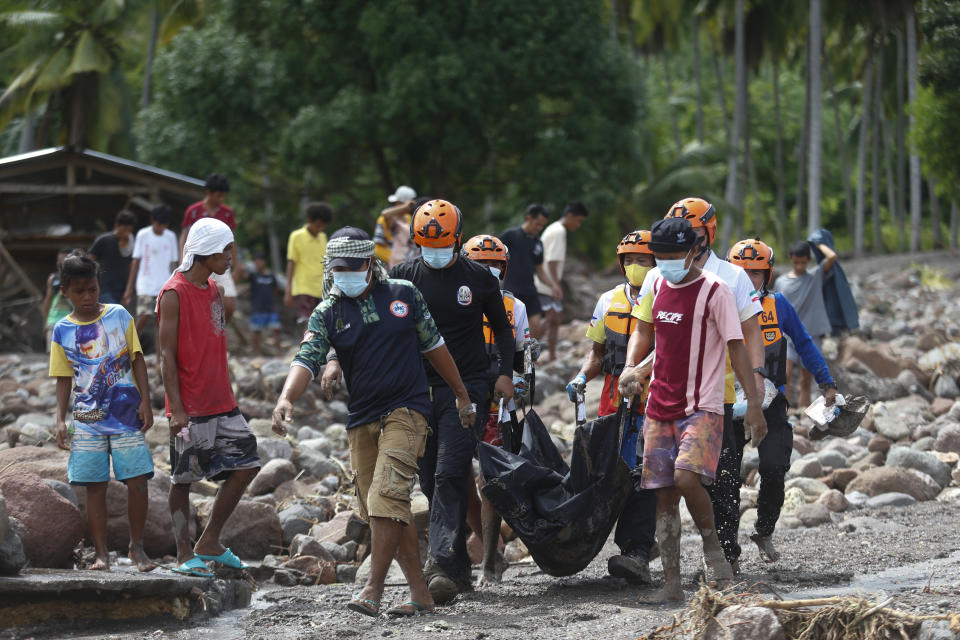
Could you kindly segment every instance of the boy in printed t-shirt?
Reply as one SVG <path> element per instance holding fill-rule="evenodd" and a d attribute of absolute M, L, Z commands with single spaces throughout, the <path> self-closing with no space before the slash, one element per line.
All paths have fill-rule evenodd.
<path fill-rule="evenodd" d="M 655 356 L 644 422 L 643 487 L 657 490 L 656 534 L 665 576 L 664 588 L 650 600 L 660 602 L 684 599 L 680 578 L 680 530 L 679 501 L 682 495 L 702 538 L 708 581 L 718 586 L 727 586 L 734 575 L 716 533 L 711 500 L 704 486 L 714 481 L 723 440 L 725 347 L 729 352 L 735 373 L 740 379 L 751 380 L 751 361 L 745 346 L 735 300 L 729 287 L 715 275 L 701 270 L 695 263 L 698 236 L 685 218 L 667 218 L 653 224 L 650 246 L 654 252 L 661 277 L 654 282 L 652 311 L 644 318 L 639 304 L 632 312 L 639 320 L 628 344 L 627 362 L 619 381 L 620 394 L 626 398 L 637 394 L 640 378 L 636 363 L 646 354 L 656 330 Z M 756 445 L 763 439 L 766 430 L 758 387 L 745 384 L 748 404 L 744 422 Z"/>
<path fill-rule="evenodd" d="M 97 558 L 90 569 L 109 570 L 109 558 L 106 540 L 107 515 L 106 492 L 110 477 L 111 457 L 115 478 L 127 484 L 130 534 L 129 557 L 142 572 L 156 568 L 143 550 L 143 533 L 147 512 L 148 481 L 154 471 L 151 453 L 143 434 L 153 423 L 146 366 L 132 316 L 120 305 L 99 303 L 98 264 L 81 251 L 75 251 L 61 263 L 60 282 L 63 294 L 73 305 L 74 311 L 55 324 L 52 337 L 49 374 L 57 378 L 56 440 L 59 448 L 69 450 L 68 477 L 71 484 L 86 486 L 87 496 L 86 511 Z M 67 424 L 71 387 L 75 395 L 72 420 Z"/>

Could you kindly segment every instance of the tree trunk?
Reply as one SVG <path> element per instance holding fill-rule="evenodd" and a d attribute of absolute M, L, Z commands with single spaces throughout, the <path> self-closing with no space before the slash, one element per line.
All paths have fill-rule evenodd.
<path fill-rule="evenodd" d="M 796 153 L 797 161 L 797 180 L 796 193 L 797 213 L 794 223 L 794 239 L 803 238 L 804 205 L 805 195 L 804 185 L 805 181 L 806 153 L 808 141 L 808 127 L 810 108 L 810 96 L 808 71 L 805 63 L 804 68 L 805 101 L 799 141 Z"/>
<path fill-rule="evenodd" d="M 808 51 L 810 105 L 810 141 L 808 177 L 808 235 L 821 227 L 821 214 L 820 209 L 822 158 L 822 83 L 821 78 L 822 18 L 819 0 L 810 0 L 810 32 L 808 42 Z"/>
<path fill-rule="evenodd" d="M 725 85 L 721 60 L 721 54 L 715 42 L 713 42 L 713 60 L 715 73 L 717 80 L 718 99 L 721 109 L 722 118 L 725 134 L 725 140 L 728 146 L 732 144 L 731 139 L 731 135 L 730 116 L 728 111 L 725 90 Z"/>
<path fill-rule="evenodd" d="M 89 73 L 74 75 L 74 80 L 68 89 L 69 101 L 69 121 L 67 146 L 77 149 L 83 149 L 85 141 L 85 132 L 84 85 Z"/>
<path fill-rule="evenodd" d="M 880 124 L 881 110 L 882 112 L 883 66 L 884 57 L 883 36 L 877 47 L 876 72 L 875 82 L 873 90 L 873 106 L 874 112 L 872 129 L 871 174 L 872 172 L 871 194 L 872 222 L 872 250 L 876 255 L 883 251 L 880 203 L 880 141 L 881 135 Z"/>
<path fill-rule="evenodd" d="M 744 0 L 736 0 L 735 27 L 735 102 L 733 124 L 728 157 L 728 172 L 725 189 L 725 200 L 741 208 L 733 214 L 742 217 L 742 190 L 740 186 L 738 149 L 741 139 L 746 113 L 746 78 Z M 721 247 L 727 247 L 730 243 L 730 237 L 734 221 L 731 215 L 725 215 L 721 221 Z"/>
<path fill-rule="evenodd" d="M 956 202 L 951 202 L 950 221 L 950 248 L 954 250 L 958 249 L 958 227 L 960 227 L 960 212 L 958 209 Z"/>
<path fill-rule="evenodd" d="M 853 212 L 854 208 L 850 185 L 850 167 L 847 150 L 847 141 L 841 119 L 839 107 L 839 100 L 835 91 L 835 86 L 829 63 L 824 62 L 823 67 L 828 90 L 832 96 L 832 103 L 834 118 L 834 125 L 838 156 L 839 154 L 844 202 L 844 218 L 846 222 L 847 232 L 850 237 L 854 235 L 853 220 Z"/>
<path fill-rule="evenodd" d="M 610 0 L 609 21 L 610 36 L 613 41 L 617 43 L 618 37 L 618 0 Z"/>
<path fill-rule="evenodd" d="M 35 149 L 36 114 L 34 109 L 28 107 L 24 115 L 18 145 L 18 153 L 25 153 Z"/>
<path fill-rule="evenodd" d="M 936 183 L 934 178 L 928 179 L 928 185 L 930 196 L 930 207 L 932 234 L 933 245 L 934 249 L 943 249 L 943 242 L 941 226 L 940 203 L 939 198 L 935 190 Z"/>
<path fill-rule="evenodd" d="M 159 12 L 155 2 L 151 13 L 150 32 L 144 71 L 144 80 L 141 99 L 141 108 L 145 108 L 149 106 L 152 98 L 152 67 L 155 57 L 156 46 L 158 38 L 160 18 Z"/>
<path fill-rule="evenodd" d="M 676 110 L 672 104 L 673 92 L 673 86 L 668 52 L 665 50 L 661 55 L 663 67 L 667 102 L 673 140 L 678 154 L 682 152 L 682 141 Z"/>
<path fill-rule="evenodd" d="M 783 132 L 780 101 L 779 63 L 775 58 L 772 63 L 773 81 L 774 111 L 776 135 L 775 142 L 775 165 L 776 187 L 776 218 L 778 222 L 786 215 L 784 173 L 783 144 Z M 778 233 L 778 240 L 783 244 L 782 224 L 776 224 L 775 228 Z"/>
<path fill-rule="evenodd" d="M 862 100 L 862 106 L 857 159 L 858 173 L 856 195 L 854 246 L 854 254 L 859 257 L 864 254 L 864 221 L 865 199 L 866 164 L 867 141 L 869 134 L 873 77 L 873 70 L 874 44 L 870 42 L 863 77 Z"/>
<path fill-rule="evenodd" d="M 880 119 L 884 162 L 888 212 L 894 225 L 894 237 L 898 236 L 896 211 L 897 207 L 896 182 L 893 169 L 894 143 L 891 134 L 891 124 L 884 114 L 883 109 L 880 109 L 878 115 Z M 893 249 L 895 251 L 899 249 L 900 239 L 895 241 Z"/>
<path fill-rule="evenodd" d="M 696 135 L 699 143 L 703 145 L 704 139 L 704 133 L 703 110 L 704 97 L 701 73 L 701 65 L 699 35 L 699 16 L 695 14 L 693 17 L 692 49 L 693 61 L 693 68 L 696 90 L 696 106 L 695 110 L 696 120 Z"/>
<path fill-rule="evenodd" d="M 897 50 L 896 81 L 897 85 L 896 90 L 897 109 L 895 133 L 896 151 L 896 180 L 897 198 L 894 216 L 898 251 L 904 251 L 907 246 L 906 216 L 907 206 L 906 202 L 907 186 L 907 166 L 905 144 L 905 80 L 904 76 L 905 62 L 905 45 L 902 31 L 897 29 L 895 33 Z"/>
<path fill-rule="evenodd" d="M 909 247 L 911 252 L 919 251 L 921 244 L 921 177 L 920 160 L 916 153 L 911 152 L 909 158 L 910 188 L 910 243 Z M 917 42 L 914 7 L 911 1 L 906 8 L 907 73 L 908 99 L 911 106 L 915 104 L 917 85 Z M 911 108 L 909 123 L 912 131 L 915 121 L 915 116 Z"/>
<path fill-rule="evenodd" d="M 277 235 L 274 217 L 274 205 L 269 168 L 265 154 L 261 152 L 261 167 L 264 203 L 264 218 L 267 234 L 271 268 L 273 269 L 274 273 L 284 273 L 285 271 L 281 264 L 278 236 Z"/>

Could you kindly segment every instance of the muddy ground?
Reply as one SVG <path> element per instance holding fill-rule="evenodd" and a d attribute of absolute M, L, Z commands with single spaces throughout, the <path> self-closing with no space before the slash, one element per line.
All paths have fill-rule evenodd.
<path fill-rule="evenodd" d="M 39 630 L 24 630 L 11 637 L 94 639 L 108 638 L 192 640 L 198 638 L 269 640 L 379 638 L 534 639 L 634 639 L 671 620 L 682 608 L 645 606 L 637 602 L 648 590 L 633 587 L 606 575 L 606 558 L 617 551 L 611 540 L 601 554 L 579 575 L 560 579 L 542 574 L 534 564 L 514 565 L 506 572 L 504 584 L 460 596 L 451 606 L 439 607 L 436 614 L 399 621 L 364 617 L 344 610 L 354 585 L 282 588 L 271 584 L 255 594 L 253 607 L 200 623 L 140 627 L 105 625 Z M 960 610 L 960 505 L 925 502 L 908 507 L 847 511 L 838 523 L 776 532 L 776 539 L 783 556 L 777 564 L 762 564 L 753 545 L 743 535 L 742 588 L 790 599 L 861 593 L 878 601 L 894 595 L 892 606 L 920 614 L 933 614 Z M 683 543 L 683 570 L 688 597 L 697 588 L 693 578 L 699 561 L 699 541 L 687 535 Z M 384 600 L 387 606 L 407 599 L 404 587 L 389 587 Z M 658 561 L 653 561 L 654 578 L 662 578 Z"/>

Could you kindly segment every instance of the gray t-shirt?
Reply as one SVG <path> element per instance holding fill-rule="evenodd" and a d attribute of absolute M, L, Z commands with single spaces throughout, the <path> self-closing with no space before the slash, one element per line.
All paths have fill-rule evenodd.
<path fill-rule="evenodd" d="M 832 329 L 823 298 L 823 283 L 824 273 L 821 266 L 815 266 L 808 269 L 805 274 L 795 277 L 790 277 L 788 273 L 780 276 L 774 284 L 775 291 L 782 293 L 795 308 L 801 321 L 809 334 L 814 337 L 830 334 Z"/>

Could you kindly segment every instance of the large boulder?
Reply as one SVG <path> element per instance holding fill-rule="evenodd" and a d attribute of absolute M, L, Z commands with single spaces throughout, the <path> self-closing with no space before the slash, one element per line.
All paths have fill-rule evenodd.
<path fill-rule="evenodd" d="M 289 545 L 297 535 L 307 534 L 316 523 L 324 520 L 325 514 L 324 508 L 316 505 L 305 503 L 295 503 L 280 511 L 278 515 L 281 525 L 284 544 Z"/>
<path fill-rule="evenodd" d="M 354 512 L 346 510 L 338 513 L 329 521 L 315 525 L 310 530 L 310 535 L 320 541 L 330 541 L 339 544 L 344 544 L 353 538 L 347 530 Z"/>
<path fill-rule="evenodd" d="M 14 468 L 0 476 L 0 491 L 4 495 L 8 514 L 20 522 L 28 535 L 21 537 L 25 554 L 33 567 L 69 567 L 74 548 L 83 539 L 84 523 L 80 511 L 69 501 L 45 483 L 39 475 Z"/>
<path fill-rule="evenodd" d="M 309 448 L 303 447 L 298 449 L 294 452 L 293 461 L 297 467 L 304 470 L 313 477 L 319 479 L 331 474 L 337 474 L 340 470 L 340 466 L 327 456 L 320 452 Z"/>
<path fill-rule="evenodd" d="M 790 468 L 788 474 L 792 477 L 817 478 L 823 475 L 823 469 L 821 464 L 816 455 L 810 454 L 795 461 Z"/>
<path fill-rule="evenodd" d="M 312 578 L 311 582 L 319 584 L 333 584 L 336 580 L 336 573 L 335 564 L 325 559 L 307 555 L 302 555 L 284 562 L 281 567 L 287 569 L 293 569 L 302 573 Z"/>
<path fill-rule="evenodd" d="M 940 488 L 946 487 L 950 482 L 951 467 L 931 453 L 897 445 L 889 451 L 886 461 L 886 466 L 899 467 L 918 470 L 930 476 L 936 481 Z"/>
<path fill-rule="evenodd" d="M 266 462 L 280 458 L 288 460 L 292 459 L 293 451 L 291 444 L 285 440 L 281 440 L 276 438 L 264 438 L 258 440 L 258 454 L 262 460 Z"/>
<path fill-rule="evenodd" d="M 915 473 L 910 470 L 898 467 L 883 466 L 865 470 L 847 485 L 845 493 L 858 491 L 872 497 L 885 493 L 896 492 L 909 494 L 918 501 L 923 501 L 935 499 L 939 491 L 934 491 Z"/>
<path fill-rule="evenodd" d="M 889 440 L 894 442 L 908 438 L 911 433 L 911 428 L 900 416 L 890 415 L 877 415 L 874 420 L 875 429 L 881 435 Z"/>
<path fill-rule="evenodd" d="M 224 525 L 220 540 L 223 545 L 230 548 L 235 554 L 242 558 L 257 559 L 271 553 L 276 553 L 283 545 L 282 527 L 276 512 L 270 505 L 248 500 L 241 500 Z M 209 519 L 208 509 L 200 509 L 201 524 L 205 527 Z"/>
<path fill-rule="evenodd" d="M 282 458 L 275 458 L 267 461 L 250 483 L 247 490 L 251 495 L 256 496 L 263 495 L 272 492 L 282 483 L 293 479 L 297 473 L 297 469 L 290 460 Z"/>
<path fill-rule="evenodd" d="M 0 575 L 17 575 L 27 562 L 20 537 L 12 527 L 6 510 L 6 502 L 1 492 L 0 495 Z"/>
<path fill-rule="evenodd" d="M 903 369 L 909 368 L 906 362 L 892 356 L 889 345 L 871 344 L 858 337 L 851 336 L 844 339 L 840 360 L 846 362 L 852 358 L 866 365 L 873 373 L 882 378 L 897 378 Z"/>
<path fill-rule="evenodd" d="M 170 476 L 161 470 L 157 469 L 153 478 L 148 481 L 148 504 L 147 517 L 143 537 L 144 550 L 149 556 L 156 557 L 177 553 L 168 499 L 171 483 Z M 107 540 L 108 548 L 126 555 L 129 545 L 128 489 L 123 482 L 110 481 L 107 490 Z M 189 531 L 192 539 L 196 538 L 196 510 L 191 506 L 191 517 L 188 522 Z"/>
<path fill-rule="evenodd" d="M 877 495 L 868 499 L 865 506 L 868 508 L 879 508 L 895 506 L 908 506 L 916 504 L 917 500 L 912 496 L 904 493 L 894 492 L 890 492 Z"/>
<path fill-rule="evenodd" d="M 68 481 L 67 473 L 68 453 L 53 447 L 17 447 L 0 451 L 0 468 L 12 472 L 32 472 L 43 478 L 48 478 L 64 482 Z"/>

